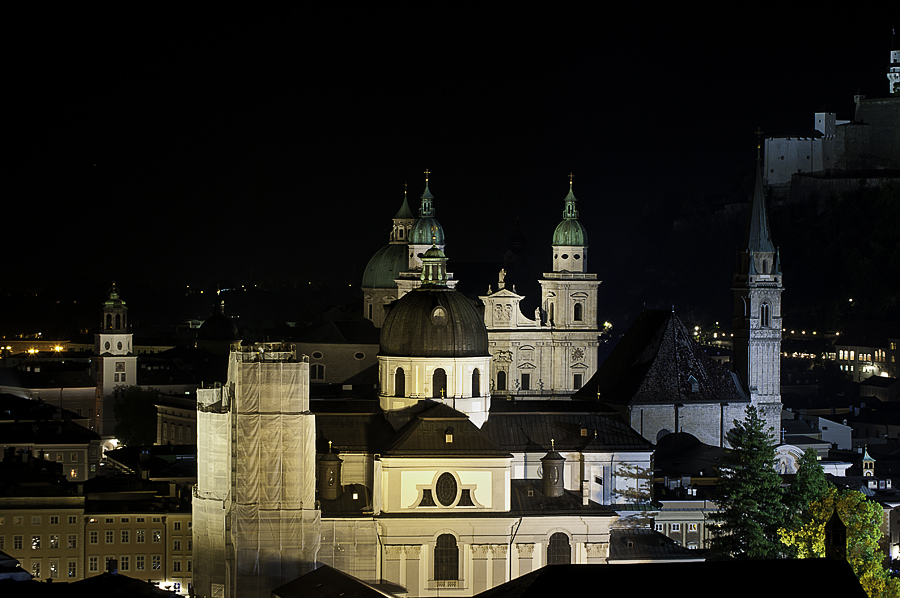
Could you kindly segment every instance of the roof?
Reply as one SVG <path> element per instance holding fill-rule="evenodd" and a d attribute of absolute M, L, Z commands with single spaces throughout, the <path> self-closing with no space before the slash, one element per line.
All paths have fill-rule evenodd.
<path fill-rule="evenodd" d="M 763 181 L 761 171 L 761 166 L 757 164 L 756 178 L 751 208 L 751 216 L 748 228 L 746 243 L 746 249 L 755 252 L 774 252 L 766 209 Z"/>
<path fill-rule="evenodd" d="M 399 430 L 397 435 L 381 453 L 386 457 L 436 457 L 447 458 L 498 457 L 512 457 L 509 453 L 500 447 L 472 423 L 466 415 L 442 403 L 432 403 L 429 407 L 414 416 L 414 418 Z M 452 433 L 452 441 L 448 442 L 447 436 Z"/>
<path fill-rule="evenodd" d="M 576 208 L 576 201 L 570 181 L 570 188 L 565 200 L 565 206 L 563 214 L 564 219 L 556 228 L 553 236 L 552 245 L 557 246 L 588 246 L 588 239 L 586 231 L 584 227 L 578 220 L 578 212 Z"/>
<path fill-rule="evenodd" d="M 395 280 L 401 272 L 405 271 L 408 265 L 408 246 L 404 244 L 390 244 L 381 248 L 369 261 L 364 271 L 362 281 L 362 288 L 396 288 Z"/>
<path fill-rule="evenodd" d="M 616 511 L 590 500 L 585 506 L 580 492 L 565 490 L 561 496 L 554 497 L 546 496 L 542 491 L 542 479 L 516 479 L 510 481 L 510 512 L 506 516 L 518 517 L 523 516 L 557 516 L 568 515 L 618 517 Z"/>
<path fill-rule="evenodd" d="M 714 402 L 750 402 L 739 390 L 736 378 L 731 371 L 705 354 L 701 347 L 695 343 L 675 313 L 662 310 L 644 310 L 596 373 L 573 397 L 582 399 L 597 400 L 612 405 L 623 406 L 637 404 L 695 403 Z"/>
<path fill-rule="evenodd" d="M 488 339 L 482 313 L 475 303 L 456 291 L 443 288 L 421 288 L 412 291 L 390 305 L 380 335 L 381 355 L 390 356 L 425 357 L 489 357 Z"/>
<path fill-rule="evenodd" d="M 556 401 L 515 401 L 510 406 L 501 401 L 493 401 L 490 416 L 481 430 L 503 449 L 512 452 L 540 452 L 550 450 L 552 438 L 558 451 L 572 451 L 591 452 L 615 450 L 652 450 L 652 444 L 635 431 L 616 413 L 588 412 L 584 402 L 565 402 L 566 406 L 579 407 L 578 411 L 556 411 L 556 407 L 564 402 Z M 586 435 L 582 435 L 582 430 L 586 430 Z"/>
<path fill-rule="evenodd" d="M 775 560 L 756 560 L 625 564 L 571 565 L 548 565 L 474 596 L 478 598 L 534 598 L 561 595 L 561 588 L 620 588 L 649 587 L 667 582 L 662 593 L 668 597 L 693 597 L 705 591 L 717 594 L 726 594 L 731 598 L 755 598 L 773 593 L 773 587 L 777 587 L 777 594 L 785 596 L 840 596 L 844 598 L 863 598 L 867 596 L 848 562 L 825 559 L 779 559 Z"/>
<path fill-rule="evenodd" d="M 370 320 L 332 320 L 304 331 L 297 339 L 296 343 L 321 344 L 365 344 L 378 345 L 380 332 Z"/>
<path fill-rule="evenodd" d="M 648 560 L 696 560 L 704 558 L 704 553 L 685 548 L 670 538 L 661 533 L 648 529 L 610 529 L 610 544 L 609 561 Z"/>
<path fill-rule="evenodd" d="M 320 564 L 315 570 L 272 590 L 271 595 L 276 598 L 291 598 L 295 597 L 314 598 L 370 598 L 393 597 L 393 595 L 385 592 L 348 574 L 324 564 Z M 389 590 L 406 592 L 402 587 L 391 584 L 377 584 L 387 586 Z"/>

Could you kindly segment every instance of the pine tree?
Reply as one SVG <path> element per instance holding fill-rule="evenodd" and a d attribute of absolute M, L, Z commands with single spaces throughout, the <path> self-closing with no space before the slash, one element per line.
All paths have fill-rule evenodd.
<path fill-rule="evenodd" d="M 725 436 L 732 447 L 723 454 L 723 464 L 719 471 L 720 494 L 717 500 L 719 511 L 710 517 L 713 523 L 713 537 L 710 547 L 713 558 L 755 559 L 776 558 L 784 553 L 778 537 L 778 529 L 784 525 L 787 510 L 784 504 L 780 477 L 775 470 L 775 454 L 772 431 L 764 428 L 765 424 L 754 406 L 749 406 L 744 421 L 734 421 L 734 428 Z"/>
<path fill-rule="evenodd" d="M 816 451 L 809 447 L 801 457 L 795 479 L 788 492 L 785 501 L 790 511 L 790 515 L 802 525 L 807 517 L 810 504 L 824 496 L 833 485 L 825 477 L 823 469 L 819 464 Z"/>

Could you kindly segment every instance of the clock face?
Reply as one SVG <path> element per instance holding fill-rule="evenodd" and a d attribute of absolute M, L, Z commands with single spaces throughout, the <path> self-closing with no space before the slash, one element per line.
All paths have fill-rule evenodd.
<path fill-rule="evenodd" d="M 577 361 L 583 360 L 584 358 L 584 352 L 582 348 L 576 348 L 572 350 L 572 360 Z"/>

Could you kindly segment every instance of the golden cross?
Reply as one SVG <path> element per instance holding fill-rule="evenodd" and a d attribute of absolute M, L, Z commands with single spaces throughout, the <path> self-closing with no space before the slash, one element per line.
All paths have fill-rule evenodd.
<path fill-rule="evenodd" d="M 426 168 L 425 171 L 424 170 L 426 185 L 428 182 L 429 178 L 430 170 Z"/>
<path fill-rule="evenodd" d="M 443 388 L 440 389 L 442 399 L 445 395 L 445 389 Z"/>
<path fill-rule="evenodd" d="M 574 176 L 572 172 L 570 172 L 569 175 L 570 183 L 570 187 L 573 183 L 573 178 Z"/>

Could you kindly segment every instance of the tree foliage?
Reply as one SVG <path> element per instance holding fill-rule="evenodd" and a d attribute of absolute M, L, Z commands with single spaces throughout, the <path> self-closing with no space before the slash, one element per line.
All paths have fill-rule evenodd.
<path fill-rule="evenodd" d="M 784 525 L 787 512 L 781 487 L 781 477 L 776 473 L 773 437 L 755 407 L 749 406 L 744 421 L 735 420 L 733 429 L 726 436 L 731 448 L 724 453 L 719 475 L 720 494 L 716 501 L 720 510 L 711 516 L 713 536 L 710 547 L 714 558 L 752 559 L 776 558 L 782 555 L 784 549 L 778 538 L 778 529 Z"/>
<path fill-rule="evenodd" d="M 832 487 L 818 500 L 812 502 L 809 506 L 807 522 L 798 528 L 783 528 L 778 531 L 783 543 L 796 549 L 799 558 L 825 558 L 825 527 L 835 510 L 846 527 L 847 533 L 846 557 L 870 598 L 884 598 L 900 596 L 900 580 L 891 578 L 889 571 L 883 567 L 884 556 L 878 544 L 882 536 L 883 507 L 879 504 L 869 500 L 860 492 L 847 490 L 839 491 Z"/>
<path fill-rule="evenodd" d="M 823 469 L 819 463 L 816 451 L 809 447 L 803 454 L 799 462 L 796 477 L 787 494 L 785 501 L 793 517 L 801 523 L 805 523 L 811 503 L 823 497 L 833 485 L 825 477 Z"/>
<path fill-rule="evenodd" d="M 150 388 L 146 389 L 135 386 L 130 386 L 123 388 L 117 388 L 117 395 L 113 407 L 116 420 L 116 436 L 121 443 L 128 446 L 153 444 L 156 440 L 156 428 L 157 420 L 156 405 L 159 393 L 157 389 Z"/>

